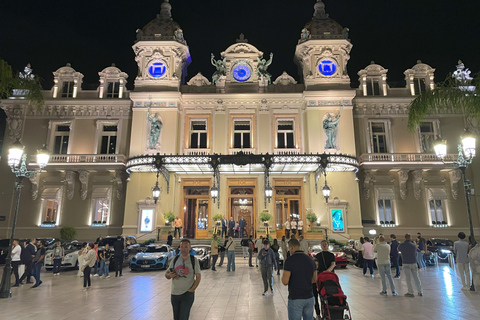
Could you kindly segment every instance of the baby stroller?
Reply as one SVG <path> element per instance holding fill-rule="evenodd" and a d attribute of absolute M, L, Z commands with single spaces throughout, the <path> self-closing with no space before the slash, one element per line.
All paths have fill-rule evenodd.
<path fill-rule="evenodd" d="M 328 320 L 341 319 L 352 319 L 349 307 L 347 301 L 346 302 L 347 296 L 343 292 L 340 285 L 338 276 L 332 272 L 323 272 L 317 275 L 317 286 L 320 298 L 320 300 L 322 319 Z"/>

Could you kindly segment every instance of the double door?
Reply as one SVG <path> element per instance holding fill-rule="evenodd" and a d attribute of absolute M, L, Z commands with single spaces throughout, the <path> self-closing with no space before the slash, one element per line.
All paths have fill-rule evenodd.
<path fill-rule="evenodd" d="M 290 222 L 295 219 L 302 220 L 300 200 L 299 198 L 280 197 L 276 197 L 275 202 L 276 206 L 275 211 L 276 209 L 276 234 L 277 238 L 281 238 L 285 233 L 285 228 L 284 224 L 287 220 Z"/>
<path fill-rule="evenodd" d="M 209 198 L 185 198 L 184 223 L 184 236 L 188 238 L 208 238 L 209 220 L 208 222 L 209 210 Z"/>

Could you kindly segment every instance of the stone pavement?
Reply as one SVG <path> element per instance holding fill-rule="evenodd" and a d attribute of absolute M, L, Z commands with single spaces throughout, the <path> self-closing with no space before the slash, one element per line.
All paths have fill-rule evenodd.
<path fill-rule="evenodd" d="M 0 319 L 7 319 L 129 319 L 173 319 L 170 301 L 170 283 L 164 276 L 164 271 L 132 272 L 125 268 L 123 277 L 104 279 L 92 278 L 92 290 L 82 292 L 83 278 L 76 277 L 76 271 L 63 271 L 59 277 L 46 272 L 42 274 L 43 284 L 34 290 L 26 285 L 12 289 L 13 298 L 0 300 Z M 420 273 L 425 297 L 406 298 L 402 295 L 407 292 L 404 278 L 395 281 L 400 296 L 380 296 L 381 286 L 380 278 L 363 277 L 361 270 L 351 267 L 337 271 L 348 299 L 354 320 L 397 319 L 480 319 L 480 295 L 469 291 L 462 291 L 460 281 L 446 264 L 441 264 Z M 275 275 L 275 293 L 266 297 L 262 297 L 263 285 L 258 268 L 249 268 L 246 260 L 237 256 L 236 272 L 227 273 L 225 265 L 216 269 L 220 271 L 203 270 L 201 284 L 197 290 L 191 316 L 192 320 L 240 319 L 244 320 L 287 319 L 287 288 L 280 283 L 280 276 Z"/>

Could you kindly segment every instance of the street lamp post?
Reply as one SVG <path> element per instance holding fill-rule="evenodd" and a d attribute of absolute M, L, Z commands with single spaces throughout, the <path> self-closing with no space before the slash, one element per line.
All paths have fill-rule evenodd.
<path fill-rule="evenodd" d="M 10 280 L 12 271 L 11 262 L 11 254 L 17 219 L 21 193 L 24 178 L 30 178 L 35 174 L 40 172 L 48 164 L 49 154 L 45 149 L 39 150 L 37 153 L 37 164 L 40 168 L 37 170 L 28 170 L 26 164 L 27 155 L 23 153 L 23 146 L 18 140 L 9 148 L 8 159 L 8 163 L 12 171 L 17 178 L 14 187 L 16 200 L 15 204 L 11 235 L 7 254 L 6 261 L 0 286 L 0 298 L 11 298 L 11 285 Z"/>

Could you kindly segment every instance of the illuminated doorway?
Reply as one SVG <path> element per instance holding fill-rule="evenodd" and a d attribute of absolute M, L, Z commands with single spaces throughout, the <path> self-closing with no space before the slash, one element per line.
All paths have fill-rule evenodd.
<path fill-rule="evenodd" d="M 209 222 L 209 187 L 184 187 L 184 196 L 183 219 L 183 224 L 184 228 L 183 232 L 183 236 L 189 238 L 208 238 Z"/>

